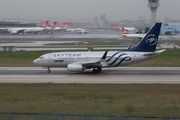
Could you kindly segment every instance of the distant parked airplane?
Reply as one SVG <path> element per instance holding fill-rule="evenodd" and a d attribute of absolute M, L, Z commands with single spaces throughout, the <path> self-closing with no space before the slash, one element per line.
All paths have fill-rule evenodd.
<path fill-rule="evenodd" d="M 53 30 L 65 30 L 71 27 L 69 24 L 70 24 L 69 21 L 68 23 L 64 23 L 60 26 L 58 27 L 54 27 Z"/>
<path fill-rule="evenodd" d="M 49 24 L 46 28 L 47 30 L 51 30 L 56 26 L 57 22 L 56 21 L 54 22 L 50 25 Z"/>
<path fill-rule="evenodd" d="M 66 29 L 66 31 L 77 32 L 81 34 L 85 34 L 89 32 L 85 30 L 85 25 L 81 28 L 70 28 Z"/>
<path fill-rule="evenodd" d="M 123 36 L 125 37 L 134 38 L 142 39 L 146 34 L 129 34 L 127 30 L 124 29 L 124 27 L 122 27 Z"/>
<path fill-rule="evenodd" d="M 124 29 L 126 29 L 127 31 L 131 31 L 134 32 L 138 30 L 134 27 L 124 27 Z M 112 25 L 112 27 L 118 30 L 122 30 L 122 27 L 120 27 L 117 25 Z"/>

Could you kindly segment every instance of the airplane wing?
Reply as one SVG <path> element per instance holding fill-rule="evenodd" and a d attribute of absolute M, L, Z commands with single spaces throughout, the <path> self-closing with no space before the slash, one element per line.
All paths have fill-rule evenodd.
<path fill-rule="evenodd" d="M 99 61 L 94 61 L 82 62 L 78 64 L 82 64 L 83 66 L 92 68 L 93 67 L 99 67 L 106 66 L 101 64 L 103 61 L 104 63 L 108 52 L 107 50 Z"/>

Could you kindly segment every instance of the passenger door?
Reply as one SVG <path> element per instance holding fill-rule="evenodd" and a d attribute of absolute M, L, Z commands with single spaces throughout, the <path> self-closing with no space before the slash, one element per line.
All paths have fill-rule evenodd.
<path fill-rule="evenodd" d="M 53 57 L 52 59 L 53 55 L 51 53 L 48 58 L 49 63 L 52 63 L 52 61 Z"/>

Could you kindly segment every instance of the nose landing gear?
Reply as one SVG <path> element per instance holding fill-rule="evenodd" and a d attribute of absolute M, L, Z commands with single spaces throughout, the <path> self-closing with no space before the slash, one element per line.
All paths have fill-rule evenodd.
<path fill-rule="evenodd" d="M 47 73 L 50 73 L 51 71 L 49 67 L 48 68 Z"/>

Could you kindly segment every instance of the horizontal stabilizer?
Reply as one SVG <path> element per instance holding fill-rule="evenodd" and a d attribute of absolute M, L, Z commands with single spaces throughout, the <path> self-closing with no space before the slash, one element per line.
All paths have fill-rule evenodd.
<path fill-rule="evenodd" d="M 161 50 L 149 53 L 144 54 L 144 56 L 148 56 L 155 55 L 159 54 L 165 51 L 167 49 L 162 49 L 164 50 Z"/>
<path fill-rule="evenodd" d="M 165 51 L 167 49 L 162 49 L 164 50 L 154 51 L 159 54 Z"/>

